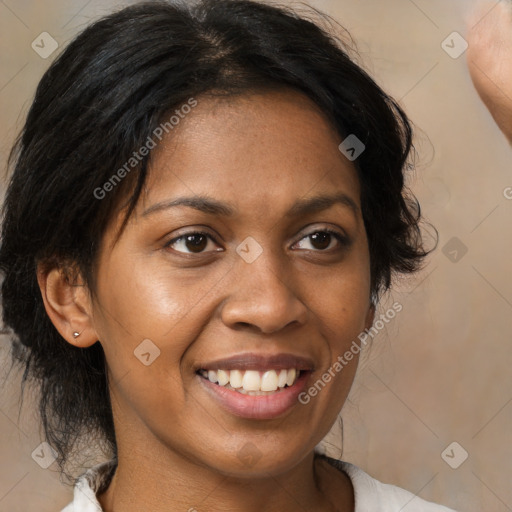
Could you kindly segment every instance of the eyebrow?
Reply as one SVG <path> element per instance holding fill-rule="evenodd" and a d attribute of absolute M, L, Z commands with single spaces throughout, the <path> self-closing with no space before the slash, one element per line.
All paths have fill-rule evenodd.
<path fill-rule="evenodd" d="M 228 217 L 233 217 L 236 213 L 236 209 L 228 203 L 224 203 L 207 196 L 193 196 L 191 197 L 182 197 L 167 201 L 161 202 L 151 206 L 143 212 L 142 216 L 147 216 L 156 212 L 182 206 L 189 207 L 207 214 Z M 286 213 L 284 217 L 297 217 L 325 210 L 337 204 L 343 205 L 349 208 L 357 218 L 359 212 L 359 208 L 353 199 L 345 193 L 337 193 L 330 195 L 320 195 L 298 200 Z"/>
<path fill-rule="evenodd" d="M 325 210 L 337 204 L 339 204 L 349 207 L 357 218 L 359 208 L 353 199 L 345 193 L 337 193 L 332 195 L 321 195 L 299 200 L 295 203 L 285 215 L 287 217 L 301 216 Z"/>

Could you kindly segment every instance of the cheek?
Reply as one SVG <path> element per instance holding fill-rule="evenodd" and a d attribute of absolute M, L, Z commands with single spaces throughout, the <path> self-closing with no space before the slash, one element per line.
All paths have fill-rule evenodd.
<path fill-rule="evenodd" d="M 341 350 L 364 330 L 366 326 L 370 304 L 370 270 L 369 257 L 364 244 L 360 250 L 354 251 L 348 260 L 336 270 L 332 272 L 328 279 L 322 285 L 322 293 L 317 293 L 317 307 L 318 315 L 323 319 L 322 323 L 326 326 L 330 334 L 329 338 L 331 346 Z"/>
<path fill-rule="evenodd" d="M 181 360 L 210 312 L 205 310 L 205 304 L 202 300 L 210 287 L 205 282 L 192 278 L 178 278 L 170 273 L 168 268 L 161 265 L 150 265 L 125 258 L 117 264 L 113 263 L 104 266 L 98 280 L 98 300 L 95 305 L 95 326 L 104 350 L 110 373 L 114 381 L 121 379 L 130 386 L 122 392 L 130 393 L 129 400 L 144 403 L 145 395 L 153 389 L 164 387 L 171 391 L 179 403 L 182 390 Z M 129 379 L 123 379 L 129 373 Z"/>
<path fill-rule="evenodd" d="M 146 259 L 117 258 L 118 262 L 113 258 L 112 263 L 104 266 L 101 273 L 98 287 L 101 300 L 97 308 L 102 325 L 109 331 L 105 333 L 105 338 L 109 340 L 117 338 L 116 334 L 127 335 L 138 339 L 152 336 L 158 339 L 170 335 L 183 324 L 187 322 L 187 318 L 195 314 L 196 307 L 208 290 L 208 277 L 198 280 L 190 273 L 183 273 L 179 275 L 161 262 L 154 263 Z"/>
<path fill-rule="evenodd" d="M 327 357 L 323 368 L 317 378 L 325 381 L 331 392 L 323 393 L 323 400 L 329 401 L 332 406 L 326 407 L 326 413 L 339 410 L 343 404 L 352 384 L 356 373 L 361 347 L 361 335 L 367 327 L 370 308 L 370 270 L 368 253 L 363 246 L 361 251 L 354 252 L 354 256 L 347 261 L 345 266 L 332 274 L 331 278 L 322 285 L 323 294 L 318 294 L 316 309 L 322 336 L 327 342 Z"/>
<path fill-rule="evenodd" d="M 118 416 L 130 409 L 138 412 L 130 418 L 137 422 L 141 420 L 156 429 L 158 425 L 168 425 L 171 417 L 178 423 L 185 420 L 186 400 L 185 388 L 188 383 L 183 378 L 182 359 L 201 326 L 198 316 L 207 314 L 201 308 L 200 300 L 206 290 L 193 279 L 180 279 L 170 273 L 168 267 L 159 264 L 153 265 L 142 259 L 114 258 L 103 266 L 98 283 L 98 296 L 100 300 L 96 305 L 95 320 L 108 365 L 114 409 Z"/>

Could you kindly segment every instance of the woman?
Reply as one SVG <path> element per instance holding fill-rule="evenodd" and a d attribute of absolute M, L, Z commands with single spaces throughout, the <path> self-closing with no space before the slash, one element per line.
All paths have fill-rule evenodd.
<path fill-rule="evenodd" d="M 354 61 L 349 47 L 291 11 L 249 1 L 205 0 L 193 6 L 154 2 L 135 5 L 94 23 L 75 39 L 44 75 L 12 158 L 14 171 L 5 202 L 0 263 L 3 274 L 4 321 L 18 337 L 15 354 L 41 388 L 40 412 L 48 443 L 54 448 L 63 473 L 78 443 L 96 439 L 105 442 L 111 459 L 87 471 L 76 483 L 74 499 L 64 512 L 105 511 L 336 511 L 447 511 L 404 490 L 377 481 L 353 465 L 323 456 L 315 448 L 335 422 L 355 378 L 359 349 L 367 340 L 379 298 L 390 286 L 392 273 L 413 273 L 427 254 L 421 239 L 419 207 L 403 186 L 413 132 L 405 114 Z"/>

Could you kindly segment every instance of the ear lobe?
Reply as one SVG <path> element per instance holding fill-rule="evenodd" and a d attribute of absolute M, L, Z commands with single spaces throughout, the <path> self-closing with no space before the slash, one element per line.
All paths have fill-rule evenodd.
<path fill-rule="evenodd" d="M 98 338 L 92 323 L 92 306 L 85 285 L 72 283 L 63 268 L 54 268 L 48 271 L 38 265 L 37 277 L 46 312 L 55 327 L 64 339 L 74 346 L 85 348 L 90 346 L 97 342 Z"/>

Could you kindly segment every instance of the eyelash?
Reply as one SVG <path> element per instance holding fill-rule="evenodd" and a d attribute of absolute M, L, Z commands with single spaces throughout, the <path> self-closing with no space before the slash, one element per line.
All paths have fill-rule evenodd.
<path fill-rule="evenodd" d="M 348 237 L 330 228 L 321 228 L 323 229 L 318 229 L 304 235 L 298 242 L 303 240 L 308 237 L 318 233 L 326 233 L 334 237 L 339 243 L 341 247 L 340 249 L 346 247 L 351 243 Z M 203 231 L 193 231 L 181 234 L 180 236 L 173 239 L 166 243 L 163 248 L 169 249 L 172 245 L 188 236 L 198 235 L 207 237 L 208 238 L 218 245 L 218 243 L 210 233 Z M 187 253 L 179 251 L 174 251 L 181 255 L 194 256 L 198 256 L 205 253 L 204 251 L 199 253 Z M 317 249 L 309 250 L 309 251 L 321 253 L 327 253 L 333 250 L 331 249 L 323 250 Z"/>
<path fill-rule="evenodd" d="M 299 242 L 315 234 L 320 233 L 326 233 L 334 237 L 338 241 L 340 245 L 340 249 L 349 245 L 349 241 L 347 237 L 339 232 L 329 228 L 321 228 L 323 229 L 318 229 L 304 235 L 299 241 Z M 333 249 L 322 250 L 318 249 L 313 249 L 312 252 L 327 253 L 333 250 Z"/>

